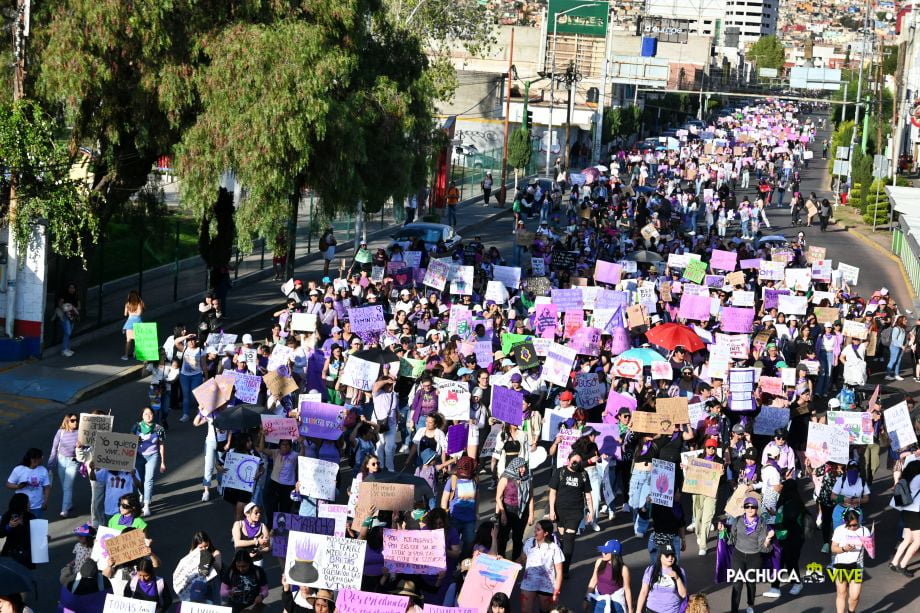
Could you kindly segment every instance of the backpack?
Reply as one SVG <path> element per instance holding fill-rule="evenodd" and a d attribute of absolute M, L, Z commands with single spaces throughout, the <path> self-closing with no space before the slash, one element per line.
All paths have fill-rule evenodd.
<path fill-rule="evenodd" d="M 881 332 L 879 340 L 883 346 L 890 346 L 892 335 L 893 329 L 892 325 Z"/>
<path fill-rule="evenodd" d="M 840 410 L 846 411 L 855 408 L 856 404 L 856 397 L 854 389 L 846 385 L 845 385 L 840 391 L 837 397 L 840 403 Z"/>
<path fill-rule="evenodd" d="M 914 500 L 913 493 L 910 491 L 909 482 L 906 478 L 902 478 L 895 484 L 894 491 L 894 502 L 897 507 L 904 507 L 912 504 Z"/>
<path fill-rule="evenodd" d="M 328 243 L 326 239 L 326 234 L 325 234 L 320 238 L 319 243 L 319 250 L 322 251 L 326 251 L 328 248 Z"/>

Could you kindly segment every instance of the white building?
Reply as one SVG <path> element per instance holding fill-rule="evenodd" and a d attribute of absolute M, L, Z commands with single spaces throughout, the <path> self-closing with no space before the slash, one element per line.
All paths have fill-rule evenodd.
<path fill-rule="evenodd" d="M 718 45 L 733 47 L 738 46 L 742 48 L 763 36 L 775 34 L 777 30 L 778 10 L 779 0 L 646 0 L 646 15 L 675 19 L 685 19 L 691 22 L 691 31 L 714 38 Z M 739 35 L 739 41 L 724 41 L 725 28 L 736 28 Z"/>

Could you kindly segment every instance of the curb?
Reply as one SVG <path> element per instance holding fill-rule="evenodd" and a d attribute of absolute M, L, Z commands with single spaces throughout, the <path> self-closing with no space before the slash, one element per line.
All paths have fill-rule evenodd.
<path fill-rule="evenodd" d="M 916 302 L 918 297 L 908 275 L 901 259 L 880 245 L 854 226 L 834 222 L 845 231 L 850 233 L 862 242 L 872 247 L 897 265 L 908 294 L 912 302 Z"/>
<path fill-rule="evenodd" d="M 140 363 L 126 368 L 114 374 L 88 386 L 80 390 L 63 404 L 70 406 L 99 395 L 114 388 L 123 383 L 143 378 L 145 369 L 144 364 Z M 491 223 L 510 213 L 511 208 L 498 208 L 496 212 L 477 222 L 458 228 L 456 232 L 461 233 L 477 227 Z M 278 304 L 270 305 L 239 320 L 232 321 L 229 328 L 238 328 L 265 316 L 278 308 Z M 251 279 L 258 273 L 254 273 L 246 278 Z M 271 269 L 266 269 L 266 273 L 271 273 Z M 302 260 L 307 261 L 306 255 Z M 181 304 L 181 300 L 174 304 Z M 384 229 L 377 232 L 384 232 Z M 319 251 L 315 255 L 319 255 Z M 307 254 L 311 256 L 315 254 Z"/>

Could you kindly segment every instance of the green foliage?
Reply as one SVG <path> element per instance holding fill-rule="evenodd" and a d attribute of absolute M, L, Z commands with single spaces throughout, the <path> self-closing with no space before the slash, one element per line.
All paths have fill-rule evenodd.
<path fill-rule="evenodd" d="M 532 156 L 531 133 L 530 129 L 520 128 L 511 133 L 508 143 L 508 162 L 509 166 L 515 169 L 525 169 L 529 166 Z"/>
<path fill-rule="evenodd" d="M 618 107 L 610 107 L 605 109 L 603 117 L 602 132 L 602 142 L 605 144 L 610 142 L 620 135 L 623 128 L 624 114 L 622 108 Z"/>
<path fill-rule="evenodd" d="M 856 208 L 860 208 L 862 205 L 862 183 L 854 183 L 850 190 L 849 189 L 847 204 Z"/>
<path fill-rule="evenodd" d="M 782 69 L 785 62 L 785 52 L 782 44 L 776 35 L 769 35 L 760 38 L 750 46 L 747 55 L 748 58 L 755 62 L 758 68 L 769 68 Z"/>
<path fill-rule="evenodd" d="M 226 189 L 220 188 L 213 206 L 203 212 L 200 220 L 198 246 L 201 255 L 208 267 L 212 269 L 227 265 L 231 259 L 235 233 L 233 195 Z"/>
<path fill-rule="evenodd" d="M 899 49 L 899 45 L 886 45 L 884 48 L 883 71 L 885 75 L 894 75 L 897 68 Z"/>
<path fill-rule="evenodd" d="M 30 243 L 34 224 L 46 222 L 51 246 L 55 253 L 68 257 L 84 257 L 87 240 L 94 241 L 97 234 L 96 221 L 88 209 L 85 198 L 69 175 L 71 165 L 67 150 L 54 140 L 54 124 L 35 101 L 21 100 L 11 104 L 0 104 L 0 167 L 5 170 L 4 176 L 0 176 L 0 192 L 3 196 L 4 222 L 11 224 L 20 256 L 24 256 Z M 10 178 L 15 180 L 16 209 L 14 215 L 10 215 Z"/>

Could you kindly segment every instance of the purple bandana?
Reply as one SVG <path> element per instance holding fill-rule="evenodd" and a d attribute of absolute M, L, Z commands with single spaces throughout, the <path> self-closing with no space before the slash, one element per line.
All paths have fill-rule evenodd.
<path fill-rule="evenodd" d="M 759 515 L 755 514 L 753 518 L 749 519 L 747 515 L 744 513 L 743 518 L 746 534 L 750 535 L 754 533 L 759 523 Z"/>

